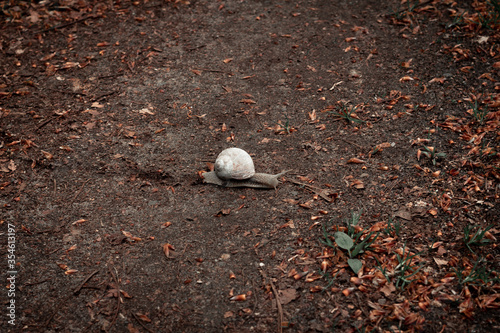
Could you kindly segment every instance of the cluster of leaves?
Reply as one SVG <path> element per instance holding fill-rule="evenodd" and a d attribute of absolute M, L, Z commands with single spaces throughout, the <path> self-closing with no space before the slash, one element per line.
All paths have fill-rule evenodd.
<path fill-rule="evenodd" d="M 336 107 L 335 111 L 332 111 L 328 110 L 327 112 L 333 115 L 336 119 L 340 120 L 344 120 L 349 124 L 353 123 L 357 123 L 360 124 L 365 122 L 365 121 L 361 119 L 356 115 L 356 111 L 358 108 L 357 106 L 353 106 L 351 107 L 345 104 L 341 103 L 340 105 L 336 106 Z"/>
<path fill-rule="evenodd" d="M 439 258 L 446 251 L 443 242 L 432 242 L 423 246 L 417 251 L 413 251 L 400 238 L 401 224 L 390 219 L 386 222 L 379 222 L 368 228 L 362 228 L 360 224 L 361 212 L 351 212 L 351 216 L 338 226 L 331 221 L 323 224 L 320 242 L 326 247 L 317 258 L 322 260 L 320 274 L 328 283 L 322 290 L 340 291 L 336 286 L 336 277 L 348 267 L 355 275 L 349 280 L 355 285 L 341 291 L 347 298 L 353 292 L 371 293 L 376 290 L 388 296 L 392 293 L 398 293 L 403 302 L 384 306 L 373 305 L 370 320 L 374 323 L 384 317 L 390 320 L 400 320 L 409 328 L 419 330 L 425 319 L 417 310 L 428 311 L 432 304 L 440 304 L 444 301 L 458 302 L 461 313 L 472 318 L 477 307 L 483 309 L 492 309 L 500 307 L 500 302 L 495 291 L 500 285 L 499 273 L 490 268 L 495 265 L 487 260 L 488 256 L 477 255 L 473 251 L 472 262 L 467 258 L 463 259 L 450 255 L 447 260 Z M 474 229 L 467 227 L 463 230 L 463 238 L 461 243 L 449 245 L 460 251 L 492 245 L 495 239 L 489 231 L 493 226 Z M 409 305 L 414 302 L 416 306 L 417 312 L 412 312 Z M 434 261 L 439 266 L 438 270 L 432 268 Z M 311 288 L 311 291 L 318 291 L 318 288 Z M 401 309 L 407 309 L 400 313 Z"/>

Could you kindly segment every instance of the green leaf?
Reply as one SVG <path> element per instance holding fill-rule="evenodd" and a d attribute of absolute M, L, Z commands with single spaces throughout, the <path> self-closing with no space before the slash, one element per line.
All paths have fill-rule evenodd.
<path fill-rule="evenodd" d="M 353 241 L 346 233 L 342 232 L 337 232 L 334 234 L 335 240 L 335 241 L 339 247 L 346 250 L 350 250 L 353 246 L 354 245 Z"/>
<path fill-rule="evenodd" d="M 348 259 L 348 264 L 354 272 L 355 273 L 357 274 L 362 267 L 362 262 L 358 259 Z"/>

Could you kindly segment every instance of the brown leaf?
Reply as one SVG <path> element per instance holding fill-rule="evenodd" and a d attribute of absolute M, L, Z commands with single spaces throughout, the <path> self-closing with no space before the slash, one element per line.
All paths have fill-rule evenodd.
<path fill-rule="evenodd" d="M 386 284 L 379 290 L 384 293 L 386 297 L 390 296 L 390 294 L 396 290 L 395 286 L 391 283 L 387 283 L 389 284 Z"/>
<path fill-rule="evenodd" d="M 415 79 L 409 76 L 404 76 L 398 81 L 403 82 L 412 81 Z"/>
<path fill-rule="evenodd" d="M 357 158 L 352 158 L 348 160 L 347 163 L 350 164 L 350 163 L 355 164 L 361 164 L 366 163 L 365 161 Z"/>
<path fill-rule="evenodd" d="M 151 320 L 147 315 L 139 313 L 136 313 L 136 316 L 140 319 L 145 322 L 149 322 L 147 323 L 151 322 Z"/>
<path fill-rule="evenodd" d="M 411 64 L 413 60 L 414 59 L 411 59 L 405 62 L 401 63 L 401 66 L 404 68 L 410 68 Z"/>
<path fill-rule="evenodd" d="M 350 186 L 353 187 L 355 187 L 357 189 L 364 189 L 364 185 L 363 181 L 362 181 L 358 179 L 353 179 L 351 182 Z"/>
<path fill-rule="evenodd" d="M 256 104 L 256 102 L 254 100 L 250 99 L 244 99 L 240 100 L 240 103 L 249 104 Z"/>
<path fill-rule="evenodd" d="M 316 110 L 313 109 L 312 112 L 310 112 L 308 113 L 310 120 L 314 122 L 317 119 Z"/>
<path fill-rule="evenodd" d="M 447 260 L 437 258 L 433 258 L 437 265 L 447 265 L 449 261 Z"/>
<path fill-rule="evenodd" d="M 167 258 L 172 258 L 176 256 L 175 249 L 171 244 L 167 243 L 162 246 L 163 250 L 164 253 Z"/>
<path fill-rule="evenodd" d="M 41 151 L 45 158 L 49 160 L 51 160 L 53 158 L 53 154 L 50 153 L 42 150 L 43 151 Z"/>
<path fill-rule="evenodd" d="M 431 79 L 428 83 L 432 83 L 437 82 L 443 84 L 446 80 L 446 78 L 435 78 Z"/>
<path fill-rule="evenodd" d="M 232 61 L 234 59 L 232 58 L 227 58 L 222 61 L 227 64 L 228 63 Z"/>
<path fill-rule="evenodd" d="M 294 300 L 298 297 L 297 292 L 297 290 L 292 288 L 288 288 L 290 289 L 280 290 L 278 292 L 279 298 L 279 302 L 283 305 L 287 304 Z"/>
<path fill-rule="evenodd" d="M 241 295 L 237 295 L 230 298 L 230 301 L 246 301 L 246 294 L 239 294 Z"/>
<path fill-rule="evenodd" d="M 196 75 L 201 75 L 202 73 L 202 71 L 194 69 L 190 69 L 192 70 L 190 71 Z"/>

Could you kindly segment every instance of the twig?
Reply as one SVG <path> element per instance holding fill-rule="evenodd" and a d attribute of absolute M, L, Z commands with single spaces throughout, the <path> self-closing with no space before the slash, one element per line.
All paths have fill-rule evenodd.
<path fill-rule="evenodd" d="M 87 179 L 81 187 L 79 191 L 76 193 L 71 202 L 70 205 L 74 203 L 77 198 L 82 191 L 87 182 L 91 181 L 90 180 L 90 179 L 91 178 Z"/>
<path fill-rule="evenodd" d="M 107 332 L 110 332 L 114 324 L 115 323 L 120 310 L 120 293 L 118 281 L 110 266 L 108 266 L 108 270 L 112 276 L 113 280 L 114 280 L 116 285 L 116 289 L 118 290 L 117 301 L 117 307 L 115 313 L 111 322 L 108 328 Z"/>
<path fill-rule="evenodd" d="M 39 125 L 38 126 L 36 129 L 37 131 L 39 130 L 54 120 L 57 117 L 52 117 L 47 120 L 43 122 Z"/>
<path fill-rule="evenodd" d="M 283 332 L 283 326 L 282 328 L 283 318 L 283 310 L 280 302 L 279 295 L 271 279 L 266 276 L 265 272 L 261 270 L 260 272 L 263 277 L 267 280 L 268 280 L 271 285 L 271 287 L 275 296 L 278 312 L 278 332 L 281 333 Z"/>
<path fill-rule="evenodd" d="M 86 277 L 83 281 L 73 292 L 74 295 L 78 294 L 79 292 L 83 287 L 93 276 L 99 272 L 99 270 L 95 270 Z"/>
<path fill-rule="evenodd" d="M 322 188 L 317 187 L 304 183 L 302 183 L 292 179 L 286 179 L 289 181 L 297 185 L 299 185 L 305 187 L 312 192 L 318 195 L 322 198 L 328 202 L 332 202 L 334 199 L 329 197 L 328 195 L 329 191 L 325 189 L 320 189 Z"/>
<path fill-rule="evenodd" d="M 112 95 L 118 92 L 119 91 L 111 91 L 113 92 L 106 93 L 98 96 L 91 99 L 90 102 L 95 102 L 100 100 L 104 98 Z"/>
<path fill-rule="evenodd" d="M 70 22 L 62 24 L 57 25 L 47 29 L 40 31 L 43 33 L 54 30 L 63 28 L 85 21 L 89 19 L 96 19 L 102 17 L 100 16 L 90 15 L 83 18 Z"/>
<path fill-rule="evenodd" d="M 24 286 L 31 286 L 44 283 L 50 280 L 51 279 L 46 279 L 44 280 L 38 281 L 29 283 L 25 283 Z"/>
<path fill-rule="evenodd" d="M 365 148 L 355 143 L 342 138 L 339 139 L 347 143 L 355 146 L 361 149 L 363 149 Z"/>

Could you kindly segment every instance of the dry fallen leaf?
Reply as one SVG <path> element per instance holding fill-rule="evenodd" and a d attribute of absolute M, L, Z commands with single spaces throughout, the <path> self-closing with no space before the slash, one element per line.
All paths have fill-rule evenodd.
<path fill-rule="evenodd" d="M 167 258 L 171 258 L 175 257 L 175 249 L 171 244 L 167 243 L 162 246 L 163 250 L 164 253 Z"/>
<path fill-rule="evenodd" d="M 363 181 L 362 181 L 358 179 L 353 179 L 351 182 L 350 186 L 353 187 L 355 187 L 357 189 L 364 189 L 364 185 Z"/>
<path fill-rule="evenodd" d="M 240 100 L 240 103 L 249 104 L 256 104 L 256 102 L 254 100 L 250 99 L 244 99 Z"/>
<path fill-rule="evenodd" d="M 151 322 L 151 320 L 148 316 L 144 315 L 146 314 L 136 313 L 136 316 L 140 319 L 145 322 L 149 322 L 147 323 Z"/>
<path fill-rule="evenodd" d="M 437 265 L 447 265 L 449 261 L 447 260 L 437 258 L 433 258 Z"/>
<path fill-rule="evenodd" d="M 352 158 L 348 160 L 347 163 L 350 164 L 350 163 L 355 164 L 361 164 L 366 163 L 365 161 L 357 158 Z"/>
<path fill-rule="evenodd" d="M 294 300 L 298 297 L 297 292 L 297 290 L 292 288 L 288 288 L 290 289 L 280 290 L 278 291 L 279 299 L 280 303 L 283 305 L 287 304 Z"/>

